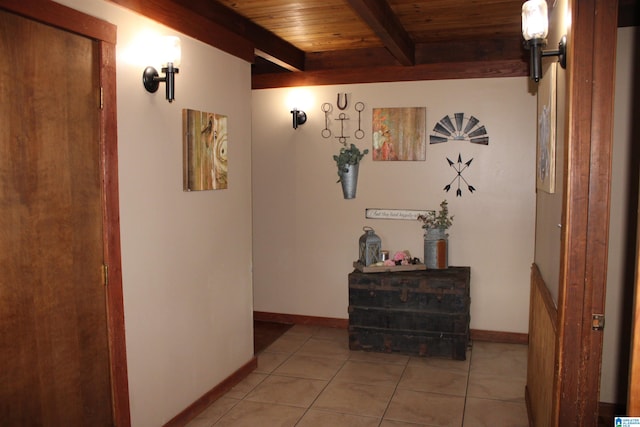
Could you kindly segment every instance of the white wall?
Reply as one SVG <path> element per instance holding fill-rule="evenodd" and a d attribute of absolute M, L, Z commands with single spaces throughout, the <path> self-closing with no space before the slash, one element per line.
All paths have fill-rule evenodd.
<path fill-rule="evenodd" d="M 634 83 L 634 50 L 637 27 L 628 27 L 618 29 L 616 59 L 616 80 L 614 112 L 614 134 L 611 188 L 611 200 L 606 302 L 605 312 L 606 316 L 606 323 L 603 340 L 601 384 L 600 401 L 612 403 L 626 403 L 626 395 L 618 392 L 620 382 L 624 383 L 625 379 L 619 377 L 621 371 L 619 365 L 622 340 L 629 339 L 621 336 L 622 322 L 622 310 L 624 303 L 625 290 L 627 286 L 633 287 L 633 283 L 625 283 L 625 261 L 629 260 L 626 254 L 627 229 L 628 225 L 629 171 L 631 159 L 633 93 L 631 89 Z"/>
<path fill-rule="evenodd" d="M 347 276 L 358 256 L 357 242 L 364 225 L 372 226 L 382 239 L 384 247 L 392 251 L 408 249 L 415 256 L 423 258 L 422 230 L 418 221 L 365 220 L 365 208 L 414 209 L 436 209 L 445 197 L 455 218 L 450 233 L 450 265 L 471 265 L 471 327 L 475 329 L 526 333 L 528 328 L 529 280 L 534 249 L 536 97 L 528 93 L 528 78 L 514 78 L 457 80 L 308 87 L 308 123 L 293 131 L 288 96 L 301 88 L 254 90 L 252 103 L 254 260 L 254 308 L 258 311 L 338 318 L 348 318 Z M 427 161 L 403 162 L 373 162 L 369 153 L 361 165 L 356 200 L 343 200 L 332 156 L 341 147 L 334 136 L 340 132 L 336 99 L 338 92 L 350 94 L 346 129 L 359 148 L 371 148 L 371 120 L 373 107 L 427 107 L 427 133 L 444 116 L 460 112 L 477 117 L 487 128 L 491 139 L 488 146 L 457 142 L 427 146 Z M 456 197 L 455 190 L 446 194 L 442 188 L 457 175 L 445 158 L 456 161 L 460 153 L 464 161 L 474 158 L 464 175 L 477 190 L 473 195 L 465 189 L 462 197 Z M 352 136 L 359 118 L 352 105 L 358 101 L 365 103 L 362 124 L 367 136 L 359 141 Z M 320 137 L 326 121 L 320 107 L 325 101 L 334 105 L 331 120 L 332 138 Z"/>
<path fill-rule="evenodd" d="M 141 77 L 145 65 L 144 53 L 136 49 L 139 38 L 148 32 L 171 35 L 175 32 L 125 9 L 101 0 L 58 0 L 64 4 L 118 26 L 117 71 L 119 168 L 123 279 L 126 337 L 132 424 L 137 427 L 162 425 L 251 359 L 253 355 L 252 326 L 250 139 L 250 64 L 182 35 L 182 65 L 176 79 L 176 100 L 170 105 L 164 98 L 164 84 L 156 94 L 149 94 L 142 88 Z M 182 189 L 182 136 L 181 110 L 188 108 L 228 115 L 229 147 L 229 186 L 227 190 L 185 193 Z"/>

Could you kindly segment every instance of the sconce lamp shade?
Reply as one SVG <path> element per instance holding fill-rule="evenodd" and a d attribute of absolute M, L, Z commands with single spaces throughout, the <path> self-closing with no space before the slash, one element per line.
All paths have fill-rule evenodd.
<path fill-rule="evenodd" d="M 162 41 L 163 47 L 162 51 L 163 63 L 163 67 L 169 64 L 173 64 L 174 67 L 179 67 L 181 64 L 181 47 L 180 38 L 176 36 L 165 36 Z"/>
<path fill-rule="evenodd" d="M 525 47 L 530 50 L 530 75 L 531 79 L 537 82 L 542 78 L 542 57 L 553 56 L 558 56 L 561 67 L 566 69 L 566 47 L 567 45 L 566 36 L 562 37 L 558 45 L 558 50 L 548 51 L 543 50 L 547 42 L 546 38 L 548 34 L 548 10 L 546 0 L 529 0 L 524 3 L 522 7 L 522 30 L 525 41 Z"/>
<path fill-rule="evenodd" d="M 524 39 L 528 41 L 536 39 L 546 39 L 548 32 L 548 12 L 546 0 L 529 0 L 524 3 L 522 7 L 522 31 Z"/>

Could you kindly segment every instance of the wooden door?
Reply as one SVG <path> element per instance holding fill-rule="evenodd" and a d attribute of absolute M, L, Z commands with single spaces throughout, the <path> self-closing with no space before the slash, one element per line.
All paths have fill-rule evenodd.
<path fill-rule="evenodd" d="M 613 103 L 616 42 L 618 0 L 570 0 L 567 56 L 566 157 L 564 180 L 563 235 L 562 239 L 560 285 L 558 300 L 558 333 L 555 363 L 553 425 L 565 426 L 597 427 L 603 330 L 598 327 L 597 315 L 604 313 L 607 269 L 609 212 L 613 129 Z"/>
<path fill-rule="evenodd" d="M 0 10 L 0 48 L 5 66 L 0 67 L 0 253 L 0 422 L 3 426 L 83 426 L 113 426 L 105 292 L 103 280 L 103 200 L 100 165 L 99 83 L 95 42 L 90 39 L 29 20 Z"/>

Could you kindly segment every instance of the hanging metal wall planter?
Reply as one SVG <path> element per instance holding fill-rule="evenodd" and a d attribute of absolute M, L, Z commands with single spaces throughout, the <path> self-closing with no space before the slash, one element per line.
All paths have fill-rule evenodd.
<path fill-rule="evenodd" d="M 353 199 L 355 197 L 359 166 L 360 162 L 368 152 L 368 149 L 361 151 L 358 147 L 353 144 L 347 147 L 345 143 L 338 153 L 333 158 L 337 167 L 337 172 L 339 177 L 338 181 L 342 184 L 344 199 Z"/>
<path fill-rule="evenodd" d="M 344 199 L 352 199 L 356 197 L 356 192 L 359 168 L 359 164 L 350 164 L 345 166 L 345 170 L 340 172 L 340 181 L 342 185 L 342 188 Z"/>

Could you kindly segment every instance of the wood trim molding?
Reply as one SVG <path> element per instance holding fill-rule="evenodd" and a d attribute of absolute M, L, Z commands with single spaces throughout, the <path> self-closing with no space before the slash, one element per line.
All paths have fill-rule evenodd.
<path fill-rule="evenodd" d="M 76 10 L 51 1 L 35 0 L 0 0 L 0 8 L 2 8 L 45 24 L 50 25 L 87 37 L 97 40 L 101 40 L 112 44 L 116 44 L 116 26 L 100 19 L 87 15 Z"/>
<path fill-rule="evenodd" d="M 335 328 L 346 329 L 348 328 L 348 319 L 309 316 L 288 314 L 254 311 L 253 316 L 254 320 L 288 324 L 296 324 L 314 326 L 318 326 Z"/>
<path fill-rule="evenodd" d="M 615 417 L 625 414 L 629 414 L 626 416 L 634 416 L 630 412 L 628 413 L 624 405 L 600 402 L 598 406 L 598 425 L 606 426 L 611 425 Z M 536 426 L 532 417 L 533 412 L 532 412 L 530 392 L 528 386 L 525 386 L 525 401 L 527 408 L 529 426 L 533 427 Z"/>
<path fill-rule="evenodd" d="M 599 402 L 598 407 L 598 425 L 607 426 L 614 425 L 614 418 L 617 416 L 634 416 L 628 413 L 624 404 L 618 404 L 603 402 Z"/>
<path fill-rule="evenodd" d="M 593 49 L 594 53 L 591 116 L 589 186 L 585 283 L 586 292 L 583 313 L 583 347 L 586 351 L 580 356 L 584 363 L 583 379 L 578 390 L 578 396 L 589 395 L 590 390 L 597 390 L 584 405 L 580 415 L 585 419 L 584 425 L 597 425 L 597 418 L 599 411 L 600 384 L 601 376 L 592 374 L 601 371 L 604 332 L 592 330 L 592 314 L 605 314 L 605 304 L 607 276 L 613 144 L 613 130 L 615 79 L 616 50 L 618 11 L 618 0 L 596 0 L 593 37 Z"/>
<path fill-rule="evenodd" d="M 111 2 L 129 9 L 178 31 L 251 63 L 255 62 L 254 45 L 246 39 L 206 18 L 170 0 L 108 0 Z"/>
<path fill-rule="evenodd" d="M 327 327 L 343 329 L 348 329 L 349 320 L 345 319 L 321 317 L 288 314 L 253 311 L 254 320 L 279 323 Z M 528 334 L 508 332 L 481 330 L 476 330 L 472 329 L 470 332 L 471 340 L 501 343 L 528 344 Z"/>
<path fill-rule="evenodd" d="M 522 344 L 526 345 L 529 341 L 529 337 L 527 333 L 504 332 L 498 331 L 481 330 L 471 329 L 470 332 L 471 341 L 479 341 L 496 343 L 517 344 Z"/>
<path fill-rule="evenodd" d="M 535 425 L 533 417 L 533 409 L 531 401 L 531 394 L 528 385 L 525 385 L 525 406 L 526 404 L 528 423 L 529 427 L 535 427 Z"/>
<path fill-rule="evenodd" d="M 107 302 L 107 324 L 110 343 L 110 353 L 112 388 L 112 397 L 115 425 L 123 427 L 130 425 L 130 407 L 128 381 L 122 275 L 119 205 L 117 126 L 116 75 L 116 45 L 109 42 L 100 42 L 99 57 L 100 65 L 99 70 L 103 104 L 100 127 L 102 146 L 102 171 L 104 228 L 103 233 L 105 263 L 108 269 Z"/>
<path fill-rule="evenodd" d="M 260 89 L 284 87 L 366 83 L 387 82 L 456 79 L 510 77 L 517 77 L 528 76 L 528 64 L 524 61 L 519 59 L 513 60 L 444 63 L 438 63 L 410 66 L 387 66 L 301 72 L 262 74 L 252 76 L 252 89 Z"/>
<path fill-rule="evenodd" d="M 640 26 L 640 4 L 635 0 L 619 0 L 618 19 L 618 27 Z"/>
<path fill-rule="evenodd" d="M 208 408 L 211 404 L 217 400 L 239 383 L 257 368 L 258 358 L 254 357 L 220 383 L 214 387 L 177 415 L 164 425 L 164 427 L 179 427 L 184 426 L 198 415 Z"/>

